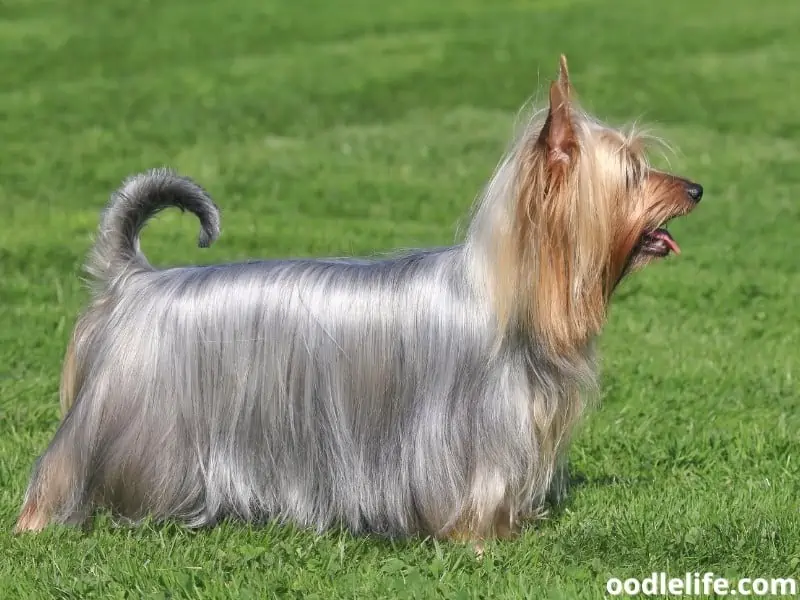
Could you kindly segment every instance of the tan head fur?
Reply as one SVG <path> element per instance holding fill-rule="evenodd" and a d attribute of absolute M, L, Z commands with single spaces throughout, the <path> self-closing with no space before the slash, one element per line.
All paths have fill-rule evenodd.
<path fill-rule="evenodd" d="M 578 108 L 568 71 L 566 57 L 561 56 L 559 76 L 549 88 L 549 106 L 532 121 L 505 164 L 514 170 L 509 176 L 506 237 L 496 246 L 502 249 L 495 258 L 499 274 L 494 282 L 499 315 L 532 332 L 553 355 L 564 356 L 579 350 L 602 328 L 611 294 L 623 276 L 678 247 L 667 233 L 659 228 L 669 219 L 688 213 L 701 197 L 703 188 L 680 177 L 652 169 L 646 159 L 644 138 L 607 127 Z"/>

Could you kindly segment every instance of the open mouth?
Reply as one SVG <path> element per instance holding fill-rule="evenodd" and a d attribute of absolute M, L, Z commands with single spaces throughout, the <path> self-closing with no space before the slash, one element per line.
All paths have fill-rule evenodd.
<path fill-rule="evenodd" d="M 640 239 L 639 246 L 639 250 L 646 254 L 658 257 L 664 257 L 673 252 L 680 255 L 680 247 L 668 231 L 663 227 L 644 233 Z"/>

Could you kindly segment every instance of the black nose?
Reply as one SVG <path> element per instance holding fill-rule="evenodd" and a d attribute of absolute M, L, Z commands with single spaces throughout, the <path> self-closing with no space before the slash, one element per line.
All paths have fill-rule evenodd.
<path fill-rule="evenodd" d="M 689 196 L 693 201 L 698 202 L 701 200 L 703 193 L 703 189 L 701 185 L 694 183 L 690 183 L 687 187 L 687 192 Z"/>

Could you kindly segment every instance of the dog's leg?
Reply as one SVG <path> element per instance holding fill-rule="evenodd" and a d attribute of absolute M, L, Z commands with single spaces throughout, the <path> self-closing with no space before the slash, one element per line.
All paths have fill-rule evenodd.
<path fill-rule="evenodd" d="M 462 515 L 452 527 L 448 529 L 442 537 L 446 540 L 452 542 L 471 545 L 477 557 L 482 557 L 484 550 L 484 545 L 486 540 L 491 534 L 491 527 L 486 527 L 486 523 L 481 523 L 477 520 L 472 511 L 465 511 Z"/>
<path fill-rule="evenodd" d="M 467 511 L 463 514 L 452 528 L 448 530 L 444 537 L 449 541 L 470 544 L 478 557 L 482 556 L 487 541 L 493 539 L 507 540 L 515 538 L 519 533 L 520 529 L 513 512 L 510 508 L 508 502 L 504 502 L 483 519 L 477 519 L 473 511 Z"/>
<path fill-rule="evenodd" d="M 68 418 L 63 423 L 53 442 L 37 462 L 27 490 L 21 511 L 14 529 L 14 533 L 31 532 L 39 532 L 52 522 L 68 524 L 82 524 L 89 514 L 86 502 L 85 483 L 80 475 L 79 466 L 74 449 L 75 437 L 71 433 L 73 420 Z"/>
<path fill-rule="evenodd" d="M 471 542 L 483 539 L 487 532 L 479 530 L 475 525 L 475 518 L 471 511 L 465 511 L 451 528 L 447 529 L 442 537 L 447 540 L 460 543 Z"/>
<path fill-rule="evenodd" d="M 19 533 L 27 531 L 39 532 L 51 521 L 54 514 L 63 505 L 69 490 L 68 471 L 62 468 L 65 457 L 51 454 L 43 457 L 29 486 L 14 532 Z"/>

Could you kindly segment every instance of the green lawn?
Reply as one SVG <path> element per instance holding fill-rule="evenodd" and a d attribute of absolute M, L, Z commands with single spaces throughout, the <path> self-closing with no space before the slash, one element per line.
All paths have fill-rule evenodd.
<path fill-rule="evenodd" d="M 0 11 L 0 586 L 0 598 L 53 598 L 472 597 L 602 598 L 607 578 L 700 572 L 756 577 L 797 576 L 800 559 L 800 203 L 800 1 L 781 0 L 697 0 L 592 2 L 577 0 L 407 0 L 403 2 L 241 0 L 227 4 L 210 0 L 5 0 Z M 480 563 L 463 547 L 420 540 L 393 543 L 334 532 L 321 537 L 291 528 L 229 525 L 198 533 L 167 526 L 120 529 L 102 519 L 90 534 L 56 528 L 36 537 L 10 535 L 32 462 L 57 428 L 60 363 L 73 322 L 87 296 L 78 276 L 106 197 L 127 174 L 167 163 L 206 185 L 223 209 L 223 235 L 211 250 L 197 250 L 195 219 L 170 212 L 153 223 L 144 236 L 145 252 L 156 265 L 276 256 L 366 254 L 395 248 L 451 243 L 475 195 L 504 150 L 518 107 L 556 73 L 558 53 L 567 52 L 574 85 L 587 108 L 616 124 L 639 118 L 679 148 L 670 166 L 706 185 L 706 196 L 696 213 L 670 227 L 685 252 L 632 278 L 620 289 L 603 339 L 603 403 L 587 419 L 570 454 L 575 483 L 564 509 L 514 542 L 494 544 Z"/>

